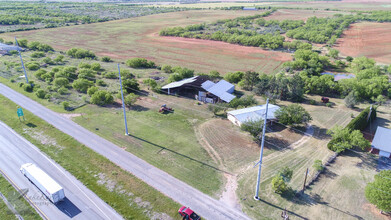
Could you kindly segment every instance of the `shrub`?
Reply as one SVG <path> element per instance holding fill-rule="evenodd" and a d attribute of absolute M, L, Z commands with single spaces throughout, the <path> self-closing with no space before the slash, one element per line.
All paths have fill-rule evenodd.
<path fill-rule="evenodd" d="M 91 87 L 87 90 L 87 94 L 90 96 L 91 96 L 100 89 L 97 88 L 99 87 Z"/>
<path fill-rule="evenodd" d="M 161 68 L 162 71 L 166 73 L 172 73 L 172 67 L 169 65 L 163 65 Z"/>
<path fill-rule="evenodd" d="M 321 160 L 315 160 L 313 166 L 313 168 L 317 169 L 316 170 L 320 172 L 324 170 L 324 167 Z"/>
<path fill-rule="evenodd" d="M 101 106 L 105 105 L 110 104 L 114 101 L 113 97 L 110 93 L 106 91 L 101 90 L 96 92 L 92 95 L 90 102 L 91 101 L 92 104 L 100 105 Z"/>
<path fill-rule="evenodd" d="M 80 68 L 90 69 L 91 67 L 91 65 L 87 63 L 80 62 L 78 66 Z"/>
<path fill-rule="evenodd" d="M 64 95 L 68 93 L 68 89 L 64 87 L 62 87 L 57 90 L 57 91 L 60 95 Z"/>
<path fill-rule="evenodd" d="M 96 72 L 90 69 L 80 69 L 79 72 L 78 76 L 79 80 L 80 78 L 92 80 L 96 77 L 95 76 Z"/>
<path fill-rule="evenodd" d="M 88 50 L 77 48 L 71 48 L 71 49 L 67 51 L 67 55 L 72 57 L 75 58 L 81 59 L 86 58 L 93 59 L 97 56 L 94 53 Z"/>
<path fill-rule="evenodd" d="M 65 110 L 69 110 L 70 106 L 69 102 L 65 101 L 64 101 L 61 103 L 63 107 Z"/>
<path fill-rule="evenodd" d="M 118 79 L 118 73 L 113 72 L 109 72 L 104 74 L 103 75 L 104 78 L 113 79 Z"/>
<path fill-rule="evenodd" d="M 103 87 L 107 86 L 106 82 L 102 80 L 97 80 L 96 83 L 98 86 L 102 86 Z"/>
<path fill-rule="evenodd" d="M 101 65 L 98 63 L 92 63 L 91 65 L 91 69 L 95 71 L 100 71 L 101 69 Z"/>
<path fill-rule="evenodd" d="M 78 91 L 81 92 L 86 93 L 89 87 L 93 86 L 94 83 L 91 81 L 84 79 L 79 79 L 75 80 L 72 84 L 72 87 Z"/>
<path fill-rule="evenodd" d="M 344 100 L 345 102 L 345 106 L 349 108 L 354 108 L 355 105 L 358 104 L 358 99 L 354 92 L 355 91 L 351 91 L 348 95 L 349 96 L 346 96 Z"/>
<path fill-rule="evenodd" d="M 144 58 L 133 58 L 126 61 L 126 65 L 133 68 L 151 68 L 155 67 L 155 63 Z"/>
<path fill-rule="evenodd" d="M 58 87 L 65 87 L 69 86 L 69 80 L 65 78 L 61 77 L 60 78 L 56 78 L 54 81 L 54 85 Z"/>
<path fill-rule="evenodd" d="M 44 62 L 42 63 L 49 64 L 54 64 L 53 60 L 49 57 L 45 57 L 42 61 Z"/>
<path fill-rule="evenodd" d="M 45 98 L 46 92 L 42 89 L 38 89 L 35 93 L 38 98 L 43 99 Z"/>
<path fill-rule="evenodd" d="M 272 188 L 274 191 L 275 192 L 279 194 L 282 194 L 289 190 L 289 188 L 288 186 L 281 175 L 277 174 L 272 180 Z"/>
<path fill-rule="evenodd" d="M 156 89 L 157 84 L 155 80 L 153 79 L 146 79 L 142 82 L 149 87 L 153 88 L 152 89 L 152 91 L 155 87 Z"/>
<path fill-rule="evenodd" d="M 54 62 L 59 63 L 57 64 L 62 63 L 64 62 L 63 59 L 66 58 L 62 55 L 58 55 L 54 60 Z"/>
<path fill-rule="evenodd" d="M 34 58 L 38 58 L 45 57 L 45 53 L 43 52 L 35 52 L 31 54 L 31 57 Z"/>
<path fill-rule="evenodd" d="M 232 73 L 227 73 L 224 77 L 225 80 L 231 83 L 237 83 L 241 81 L 244 75 L 244 73 L 239 71 Z"/>
<path fill-rule="evenodd" d="M 326 103 L 326 106 L 330 108 L 332 107 L 332 103 Z"/>
<path fill-rule="evenodd" d="M 33 90 L 33 86 L 30 84 L 24 84 L 23 87 L 24 91 L 28 92 L 32 92 Z"/>
<path fill-rule="evenodd" d="M 316 101 L 311 99 L 309 102 L 311 105 L 316 105 L 318 103 Z"/>
<path fill-rule="evenodd" d="M 135 93 L 131 93 L 127 95 L 126 95 L 124 99 L 125 105 L 129 107 L 135 104 L 139 96 L 134 94 Z"/>
<path fill-rule="evenodd" d="M 139 86 L 138 82 L 134 79 L 127 79 L 122 81 L 124 91 L 125 89 L 127 93 L 131 93 L 139 90 Z"/>
<path fill-rule="evenodd" d="M 101 58 L 101 61 L 104 62 L 111 62 L 112 61 L 110 57 L 106 56 L 105 56 Z"/>
<path fill-rule="evenodd" d="M 41 69 L 37 71 L 34 73 L 34 75 L 35 77 L 42 80 L 42 75 L 46 74 L 48 72 L 45 70 Z"/>
<path fill-rule="evenodd" d="M 37 62 L 34 61 L 26 63 L 26 66 L 28 70 L 33 70 L 31 71 L 35 70 L 38 70 L 40 68 L 40 64 Z"/>

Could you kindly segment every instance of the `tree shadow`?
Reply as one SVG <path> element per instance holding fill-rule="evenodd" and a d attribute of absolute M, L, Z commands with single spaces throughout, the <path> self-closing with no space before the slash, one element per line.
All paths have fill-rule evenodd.
<path fill-rule="evenodd" d="M 151 110 L 149 108 L 139 105 L 132 105 L 129 109 L 139 112 Z"/>
<path fill-rule="evenodd" d="M 278 151 L 286 149 L 291 149 L 287 147 L 291 144 L 289 142 L 284 139 L 276 137 L 265 136 L 265 147 L 269 149 Z"/>
<path fill-rule="evenodd" d="M 335 173 L 329 169 L 324 169 L 324 171 L 322 173 L 324 177 L 328 178 L 333 179 L 339 175 Z"/>
<path fill-rule="evenodd" d="M 280 210 L 283 211 L 286 209 L 279 206 L 273 204 L 262 199 L 259 199 L 259 201 L 265 203 L 265 204 Z M 286 210 L 290 215 L 293 215 L 299 218 L 304 220 L 308 220 L 309 219 L 296 213 L 292 211 Z"/>
<path fill-rule="evenodd" d="M 198 163 L 202 165 L 227 174 L 233 175 L 235 175 L 227 171 L 223 170 L 219 168 L 206 163 L 202 161 L 198 160 L 186 155 L 180 153 L 170 149 L 157 144 L 151 142 L 142 138 L 129 134 L 129 136 L 141 141 L 142 141 L 158 148 L 160 148 L 159 152 L 165 150 L 174 154 L 178 155 L 182 157 L 190 160 L 194 162 Z"/>
<path fill-rule="evenodd" d="M 327 134 L 328 129 L 319 127 L 316 125 L 312 125 L 312 126 L 314 130 L 314 132 L 313 137 L 319 140 L 322 140 L 331 138 L 331 135 Z"/>
<path fill-rule="evenodd" d="M 357 150 L 350 150 L 342 153 L 341 155 L 351 157 L 358 158 L 361 160 L 355 166 L 360 168 L 375 169 L 376 169 L 378 162 L 378 160 L 376 156 L 371 154 L 365 153 L 363 152 L 365 151 Z"/>

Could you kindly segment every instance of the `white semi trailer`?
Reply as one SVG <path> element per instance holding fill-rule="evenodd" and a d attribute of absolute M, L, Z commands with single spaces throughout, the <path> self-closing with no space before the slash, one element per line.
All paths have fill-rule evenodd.
<path fill-rule="evenodd" d="M 36 187 L 40 189 L 43 194 L 52 202 L 55 204 L 60 201 L 62 201 L 65 197 L 64 191 L 62 187 L 54 180 L 42 170 L 34 164 L 30 163 L 27 163 L 22 165 L 20 169 L 21 173 L 27 177 Z"/>

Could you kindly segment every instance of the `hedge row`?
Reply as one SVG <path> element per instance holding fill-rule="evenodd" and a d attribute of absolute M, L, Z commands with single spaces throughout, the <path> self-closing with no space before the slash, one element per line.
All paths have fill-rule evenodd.
<path fill-rule="evenodd" d="M 372 111 L 369 109 L 372 107 L 369 107 L 364 110 L 347 125 L 346 128 L 348 128 L 353 131 L 354 130 L 363 130 L 368 126 L 369 122 L 374 120 L 376 117 L 376 108 L 374 107 L 373 106 Z M 371 120 L 367 120 L 368 118 L 368 113 L 371 111 L 370 119 Z"/>

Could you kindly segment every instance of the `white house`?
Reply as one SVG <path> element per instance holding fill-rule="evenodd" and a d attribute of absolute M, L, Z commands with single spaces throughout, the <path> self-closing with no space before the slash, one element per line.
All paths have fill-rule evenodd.
<path fill-rule="evenodd" d="M 236 110 L 227 112 L 227 117 L 230 121 L 236 125 L 241 126 L 243 122 L 250 121 L 256 121 L 262 119 L 264 120 L 265 118 L 266 105 L 259 105 L 261 106 L 257 106 Z M 276 118 L 274 114 L 280 107 L 269 103 L 268 107 L 268 111 L 267 120 L 276 120 Z"/>
<path fill-rule="evenodd" d="M 378 126 L 373 140 L 372 143 L 372 152 L 378 153 L 376 152 L 378 151 L 379 152 L 379 156 L 387 157 L 389 158 L 391 154 L 391 129 L 386 128 Z"/>

